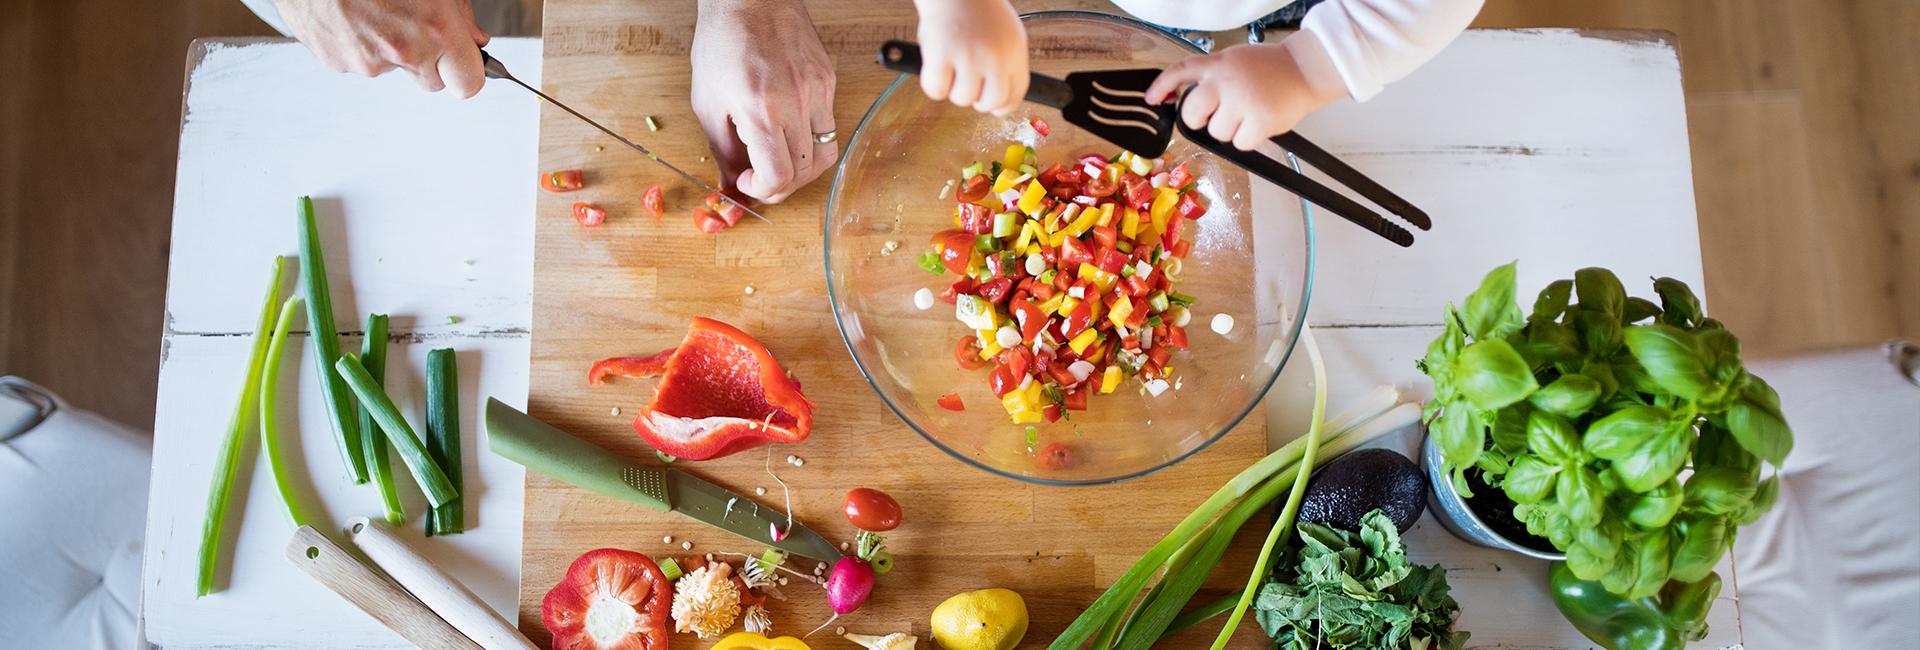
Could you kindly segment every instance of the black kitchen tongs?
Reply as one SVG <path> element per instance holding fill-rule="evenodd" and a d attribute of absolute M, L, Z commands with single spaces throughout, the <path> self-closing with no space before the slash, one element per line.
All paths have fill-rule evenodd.
<path fill-rule="evenodd" d="M 1131 69 L 1075 72 L 1062 79 L 1032 72 L 1025 100 L 1058 108 L 1066 120 L 1143 157 L 1156 158 L 1165 152 L 1176 130 L 1191 142 L 1238 165 L 1401 246 L 1411 246 L 1413 234 L 1370 209 L 1301 174 L 1280 161 L 1257 152 L 1239 150 L 1177 120 L 1178 104 L 1148 105 L 1144 93 L 1162 69 Z M 1430 230 L 1431 222 L 1427 214 L 1293 131 L 1271 138 L 1274 143 L 1421 230 Z M 880 47 L 880 64 L 901 73 L 918 74 L 922 63 L 920 48 L 914 43 L 890 40 Z"/>

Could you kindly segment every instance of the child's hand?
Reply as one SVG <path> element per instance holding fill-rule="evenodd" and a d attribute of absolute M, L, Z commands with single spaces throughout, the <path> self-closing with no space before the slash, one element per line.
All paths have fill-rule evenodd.
<path fill-rule="evenodd" d="M 1022 102 L 1028 86 L 1029 67 L 1027 41 L 1023 25 L 1007 0 L 915 0 L 920 16 L 918 31 L 923 60 L 920 78 L 923 90 L 931 100 L 944 100 L 1004 117 Z"/>
<path fill-rule="evenodd" d="M 1181 118 L 1191 129 L 1205 128 L 1210 135 L 1241 150 L 1250 150 L 1272 137 L 1289 131 L 1307 114 L 1348 94 L 1317 40 L 1308 32 L 1299 32 L 1281 43 L 1234 46 L 1215 54 L 1189 57 L 1170 67 L 1157 78 L 1147 91 L 1146 101 L 1157 104 L 1174 98 L 1182 87 L 1193 85 L 1182 106 Z"/>

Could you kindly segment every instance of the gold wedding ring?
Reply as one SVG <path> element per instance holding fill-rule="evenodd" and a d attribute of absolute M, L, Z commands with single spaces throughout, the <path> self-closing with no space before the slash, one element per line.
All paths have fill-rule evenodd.
<path fill-rule="evenodd" d="M 837 130 L 821 133 L 817 133 L 813 134 L 813 138 L 816 143 L 824 144 L 834 142 L 837 138 Z"/>

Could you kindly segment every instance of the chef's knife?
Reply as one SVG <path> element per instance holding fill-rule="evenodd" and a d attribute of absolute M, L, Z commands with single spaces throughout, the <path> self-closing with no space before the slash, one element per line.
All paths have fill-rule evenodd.
<path fill-rule="evenodd" d="M 538 420 L 490 397 L 483 421 L 490 449 L 503 457 L 559 480 L 600 494 L 665 511 L 675 512 L 767 546 L 820 561 L 833 562 L 842 558 L 832 543 L 802 525 L 790 524 L 786 514 L 678 470 L 650 468 L 631 462 Z M 782 540 L 772 540 L 771 528 L 775 526 L 787 531 Z"/>
<path fill-rule="evenodd" d="M 771 224 L 770 220 L 725 193 L 718 190 L 660 158 L 644 147 L 631 141 L 516 78 L 505 68 L 504 64 L 481 50 L 486 78 L 504 79 L 519 85 L 544 100 L 558 107 L 667 168 L 689 181 L 735 205 L 764 222 Z"/>

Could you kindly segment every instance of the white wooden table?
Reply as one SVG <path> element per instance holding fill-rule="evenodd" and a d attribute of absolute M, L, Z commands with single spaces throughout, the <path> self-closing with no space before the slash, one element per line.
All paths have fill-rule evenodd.
<path fill-rule="evenodd" d="M 253 473 L 227 591 L 193 600 L 193 564 L 210 466 L 244 363 L 252 317 L 267 258 L 296 251 L 290 201 L 301 193 L 338 200 L 321 207 L 347 226 L 326 235 L 340 328 L 358 332 L 354 314 L 391 312 L 407 370 L 389 373 L 404 410 L 419 413 L 418 369 L 429 347 L 461 349 L 469 489 L 481 502 L 467 516 L 479 525 L 466 535 L 423 541 L 431 553 L 498 610 L 513 612 L 519 548 L 520 470 L 481 450 L 471 406 L 486 394 L 519 404 L 525 396 L 536 106 L 515 89 L 496 84 L 468 103 L 420 92 L 398 76 L 369 81 L 326 72 L 297 43 L 211 49 L 192 68 L 181 147 L 166 353 L 161 377 L 143 604 L 147 637 L 160 647 L 403 647 L 398 639 L 278 558 L 287 533 L 265 475 Z M 1329 407 L 1336 411 L 1376 385 L 1392 383 L 1418 394 L 1431 389 L 1411 364 L 1437 333 L 1441 304 L 1462 299 L 1491 267 L 1519 259 L 1522 298 L 1584 266 L 1609 266 L 1638 295 L 1651 295 L 1649 275 L 1673 276 L 1703 290 L 1678 61 L 1673 44 L 1653 34 L 1495 31 L 1468 33 L 1434 61 L 1368 104 L 1341 103 L 1312 115 L 1299 130 L 1433 214 L 1436 228 L 1402 250 L 1322 212 L 1311 316 L 1329 365 Z M 1593 648 L 1565 622 L 1547 599 L 1544 562 L 1464 544 L 1426 518 L 1406 538 L 1414 560 L 1446 566 L 1474 647 Z M 303 461 L 334 522 L 380 510 L 372 487 L 346 485 L 310 380 L 297 383 Z M 1302 433 L 1311 394 L 1307 364 L 1289 366 L 1270 396 L 1270 430 L 1277 444 Z M 1713 611 L 1713 635 L 1694 647 L 1721 648 L 1739 644 L 1738 610 L 1729 587 Z M 507 39 L 488 48 L 524 78 L 538 77 L 538 43 Z M 1260 204 L 1293 201 L 1282 189 L 1256 188 Z M 1415 457 L 1416 438 L 1382 441 Z M 415 493 L 409 505 L 415 531 L 422 499 Z"/>

